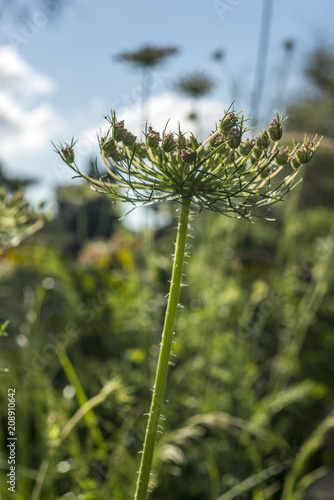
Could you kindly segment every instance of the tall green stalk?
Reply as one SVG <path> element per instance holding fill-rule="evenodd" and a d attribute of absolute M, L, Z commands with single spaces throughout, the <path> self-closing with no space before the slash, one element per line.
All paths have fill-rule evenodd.
<path fill-rule="evenodd" d="M 182 281 L 184 262 L 185 258 L 188 227 L 191 199 L 184 200 L 180 210 L 174 259 L 168 300 L 163 329 L 160 350 L 149 416 L 146 431 L 142 456 L 135 496 L 135 500 L 145 500 L 147 495 L 156 437 L 165 391 L 174 330 Z"/>

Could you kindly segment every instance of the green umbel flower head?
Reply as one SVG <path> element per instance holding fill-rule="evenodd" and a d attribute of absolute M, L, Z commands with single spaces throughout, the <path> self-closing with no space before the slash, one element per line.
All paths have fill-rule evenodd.
<path fill-rule="evenodd" d="M 115 111 L 107 119 L 110 126 L 108 132 L 100 142 L 102 159 L 106 170 L 102 175 L 96 167 L 96 177 L 90 177 L 82 173 L 74 161 L 74 154 L 64 154 L 64 149 L 70 147 L 73 152 L 73 143 L 62 145 L 56 150 L 62 158 L 78 175 L 88 180 L 94 189 L 107 195 L 114 200 L 129 202 L 135 205 L 146 205 L 167 200 L 183 203 L 191 198 L 193 208 L 213 210 L 228 215 L 235 215 L 250 218 L 254 208 L 273 204 L 280 200 L 293 187 L 296 174 L 296 167 L 310 160 L 320 142 L 305 140 L 301 147 L 298 143 L 292 151 L 278 145 L 278 137 L 281 133 L 283 119 L 274 120 L 257 140 L 242 140 L 242 136 L 247 130 L 244 126 L 245 120 L 233 111 L 227 110 L 218 127 L 205 142 L 199 143 L 191 132 L 187 137 L 180 131 L 166 134 L 166 129 L 160 134 L 151 127 L 147 128 L 145 144 L 137 141 L 136 137 L 125 129 L 123 121 L 117 122 Z"/>

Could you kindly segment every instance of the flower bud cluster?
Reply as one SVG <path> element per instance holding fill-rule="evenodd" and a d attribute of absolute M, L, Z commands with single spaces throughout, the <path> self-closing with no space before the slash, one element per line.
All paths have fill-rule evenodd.
<path fill-rule="evenodd" d="M 146 135 L 146 147 L 153 149 L 157 149 L 161 140 L 159 133 L 153 130 L 152 127 L 149 127 L 149 131 Z"/>
<path fill-rule="evenodd" d="M 315 150 L 315 146 L 314 142 L 308 141 L 309 142 L 304 142 L 301 147 L 296 149 L 295 154 L 295 156 L 299 163 L 301 165 L 305 164 L 309 162 L 313 155 Z"/>
<path fill-rule="evenodd" d="M 266 150 L 269 148 L 270 144 L 270 139 L 268 131 L 265 130 L 262 134 L 257 137 L 256 142 L 256 146 L 261 150 Z"/>
<path fill-rule="evenodd" d="M 236 127 L 235 127 L 225 134 L 225 139 L 229 147 L 233 149 L 237 149 L 239 146 L 241 142 L 242 132 L 240 128 Z"/>
<path fill-rule="evenodd" d="M 67 146 L 61 148 L 61 155 L 63 159 L 65 162 L 66 163 L 70 165 L 73 164 L 75 157 L 73 146 Z"/>
<path fill-rule="evenodd" d="M 254 147 L 255 143 L 255 139 L 245 139 L 247 140 L 239 144 L 238 153 L 243 157 L 247 157 L 251 152 Z"/>
<path fill-rule="evenodd" d="M 300 168 L 300 166 L 305 164 L 309 162 L 311 159 L 318 145 L 318 143 L 316 144 L 312 141 L 305 141 L 301 146 L 296 148 L 294 153 L 295 153 L 293 157 L 291 159 L 291 164 L 292 168 L 296 170 Z"/>
<path fill-rule="evenodd" d="M 214 149 L 221 144 L 226 142 L 226 134 L 221 132 L 219 129 L 219 133 L 215 135 L 216 132 L 214 131 L 211 132 L 211 135 L 215 136 L 210 141 L 210 146 L 213 150 Z"/>
<path fill-rule="evenodd" d="M 106 138 L 102 137 L 100 141 L 100 148 L 102 153 L 107 157 L 111 156 L 117 148 L 117 146 L 115 140 L 112 138 Z"/>
<path fill-rule="evenodd" d="M 187 149 L 183 149 L 181 153 L 181 160 L 188 164 L 192 164 L 195 160 L 196 156 L 196 151 L 192 149 L 188 148 Z"/>
<path fill-rule="evenodd" d="M 220 120 L 219 125 L 220 131 L 224 133 L 229 132 L 235 127 L 237 126 L 239 122 L 239 118 L 238 117 L 234 112 L 229 112 L 231 113 L 228 113 Z"/>
<path fill-rule="evenodd" d="M 177 142 L 177 146 L 179 150 L 182 150 L 186 148 L 187 144 L 186 137 L 181 133 L 179 133 Z"/>
<path fill-rule="evenodd" d="M 124 127 L 124 121 L 116 121 L 115 113 L 109 118 L 110 128 L 107 135 L 99 140 L 104 165 L 108 173 L 108 181 L 96 171 L 98 175 L 96 179 L 80 174 L 74 160 L 74 143 L 62 145 L 57 151 L 65 162 L 78 174 L 83 176 L 91 182 L 97 190 L 104 192 L 113 199 L 121 201 L 149 203 L 161 201 L 165 199 L 182 202 L 183 197 L 190 197 L 199 207 L 222 212 L 234 212 L 248 217 L 251 207 L 270 204 L 280 199 L 290 187 L 295 175 L 289 168 L 283 183 L 282 174 L 277 175 L 290 162 L 292 169 L 297 169 L 311 159 L 319 143 L 306 140 L 291 151 L 289 147 L 279 147 L 277 143 L 282 136 L 282 119 L 278 115 L 257 138 L 242 140 L 243 133 L 248 129 L 243 128 L 244 119 L 235 113 L 227 111 L 217 128 L 205 142 L 199 143 L 193 134 L 186 136 L 180 131 L 176 133 L 159 133 L 150 126 L 146 129 L 144 142 L 138 141 L 136 137 Z"/>
<path fill-rule="evenodd" d="M 124 137 L 122 141 L 124 146 L 125 146 L 131 149 L 132 150 L 136 144 L 136 139 L 138 138 L 131 133 L 132 132 L 127 132 L 126 136 Z"/>
<path fill-rule="evenodd" d="M 283 133 L 282 124 L 284 120 L 280 119 L 278 115 L 277 114 L 277 119 L 273 119 L 268 128 L 268 133 L 271 140 L 275 142 L 279 141 L 281 138 Z"/>
<path fill-rule="evenodd" d="M 275 160 L 278 166 L 284 166 L 288 163 L 291 151 L 289 147 L 285 147 L 287 148 L 283 148 L 278 152 L 276 157 Z"/>
<path fill-rule="evenodd" d="M 161 146 L 163 151 L 167 153 L 171 153 L 175 151 L 178 146 L 178 142 L 177 141 L 174 137 L 174 134 L 172 133 L 168 133 L 170 134 L 165 135 L 164 140 L 163 138 Z"/>

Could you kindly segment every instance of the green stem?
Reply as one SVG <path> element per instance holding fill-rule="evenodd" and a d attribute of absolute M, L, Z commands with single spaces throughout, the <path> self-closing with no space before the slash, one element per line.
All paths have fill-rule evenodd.
<path fill-rule="evenodd" d="M 182 280 L 186 246 L 191 199 L 185 199 L 183 204 L 181 205 L 175 251 L 170 288 L 161 342 L 159 358 L 157 367 L 152 399 L 146 431 L 143 450 L 135 496 L 135 500 L 145 500 L 147 497 L 150 475 L 156 438 L 166 385 L 169 361 L 172 345 L 175 324 Z"/>

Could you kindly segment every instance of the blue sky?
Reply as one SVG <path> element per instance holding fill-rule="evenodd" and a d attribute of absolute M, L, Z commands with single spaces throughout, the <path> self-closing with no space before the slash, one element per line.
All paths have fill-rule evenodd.
<path fill-rule="evenodd" d="M 150 105 L 150 119 L 157 128 L 161 128 L 168 118 L 172 117 L 171 124 L 175 125 L 180 120 L 184 130 L 192 125 L 186 118 L 191 106 L 189 101 L 174 93 L 173 84 L 179 77 L 197 70 L 204 72 L 216 81 L 215 90 L 198 105 L 204 133 L 209 132 L 233 98 L 238 97 L 234 106 L 249 115 L 249 97 L 253 84 L 260 30 L 263 0 L 170 0 L 166 2 L 141 1 L 73 0 L 58 0 L 57 12 L 49 11 L 37 2 L 19 22 L 8 15 L 1 18 L 0 54 L 0 158 L 7 172 L 38 177 L 42 185 L 31 191 L 31 197 L 52 199 L 52 189 L 60 183 L 69 182 L 70 174 L 59 162 L 52 150 L 51 141 L 69 141 L 73 135 L 82 140 L 79 154 L 83 163 L 96 153 L 96 132 L 102 125 L 104 116 L 113 106 L 126 121 L 126 127 L 135 132 L 140 131 L 140 72 L 115 60 L 115 55 L 147 44 L 179 46 L 181 53 L 172 57 L 155 73 L 153 95 Z M 270 117 L 274 115 L 277 106 L 283 107 L 278 83 L 283 54 L 283 42 L 288 39 L 294 40 L 295 44 L 286 92 L 290 96 L 303 90 L 303 84 L 300 71 L 308 52 L 318 44 L 333 44 L 334 1 L 330 0 L 311 1 L 273 0 L 273 6 L 264 101 Z M 225 63 L 213 62 L 212 53 L 221 48 L 226 54 Z M 237 96 L 232 96 L 230 84 L 231 70 L 240 90 Z"/>

